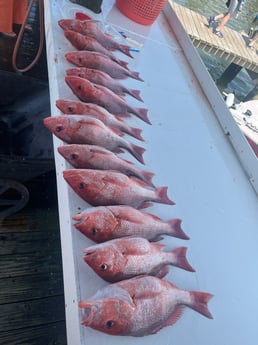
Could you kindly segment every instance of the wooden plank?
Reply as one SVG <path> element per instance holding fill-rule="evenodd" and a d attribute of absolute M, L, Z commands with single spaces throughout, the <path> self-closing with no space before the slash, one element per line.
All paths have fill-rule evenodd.
<path fill-rule="evenodd" d="M 60 245 L 60 237 L 57 232 L 43 231 L 34 231 L 30 232 L 18 232 L 0 233 L 0 260 L 2 255 L 18 254 L 22 254 L 34 252 L 50 252 L 61 246 Z"/>
<path fill-rule="evenodd" d="M 185 13 L 181 7 L 178 7 L 178 16 L 179 14 L 181 21 L 182 19 L 182 23 L 185 29 L 192 38 L 192 32 L 191 32 L 188 19 L 185 15 Z"/>
<path fill-rule="evenodd" d="M 12 278 L 8 277 L 9 278 L 0 279 L 0 304 L 14 303 L 15 302 L 48 297 L 63 294 L 63 280 L 62 271 L 60 267 L 60 271 L 54 273 L 50 272 L 39 274 L 20 276 Z"/>
<path fill-rule="evenodd" d="M 49 231 L 54 231 L 59 232 L 59 228 L 58 213 L 57 209 L 54 208 L 50 209 L 51 208 L 43 210 L 39 209 L 33 210 L 33 216 L 31 210 L 25 209 L 18 213 L 7 218 L 1 222 L 0 233 L 14 232 L 24 232 L 37 231 L 37 229 L 46 229 Z"/>
<path fill-rule="evenodd" d="M 0 344 L 3 345 L 67 345 L 66 336 L 66 327 L 64 321 L 60 321 L 55 323 L 42 325 L 34 327 L 30 327 L 22 329 L 4 332 L 0 332 Z"/>
<path fill-rule="evenodd" d="M 186 19 L 185 20 L 190 28 L 191 28 L 191 34 L 193 37 L 198 39 L 199 40 L 200 40 L 200 36 L 195 24 L 192 19 L 191 12 L 184 11 L 183 12 L 184 8 L 181 8 L 181 13 L 182 11 Z"/>
<path fill-rule="evenodd" d="M 194 14 L 194 12 L 191 12 L 191 19 L 194 24 L 195 25 L 199 35 L 201 41 L 206 42 L 209 44 L 211 41 L 211 31 L 208 27 L 208 22 L 204 24 L 203 17 L 199 16 Z"/>
<path fill-rule="evenodd" d="M 24 275 L 28 275 L 39 274 L 49 272 L 59 272 L 62 265 L 61 255 L 60 251 L 58 251 L 46 256 L 46 253 L 29 253 L 21 254 L 5 255 L 0 257 L 0 278 L 15 277 Z"/>
<path fill-rule="evenodd" d="M 42 325 L 43 324 L 63 321 L 65 320 L 64 301 L 64 295 L 42 299 L 38 299 L 21 303 L 15 303 L 5 304 L 1 305 L 0 322 L 0 332 L 24 328 L 29 327 Z"/>

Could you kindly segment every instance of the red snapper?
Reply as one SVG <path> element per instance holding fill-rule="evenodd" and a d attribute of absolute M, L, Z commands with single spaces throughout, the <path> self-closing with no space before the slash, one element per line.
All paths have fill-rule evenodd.
<path fill-rule="evenodd" d="M 190 239 L 183 231 L 181 227 L 181 220 L 176 218 L 166 222 L 161 220 L 158 216 L 138 210 L 130 206 L 122 205 L 118 205 L 116 206 L 103 206 L 88 208 L 79 214 L 73 215 L 73 220 L 76 221 L 75 226 L 78 230 L 92 240 L 99 243 L 111 240 L 112 239 L 130 236 L 141 237 L 148 239 L 150 241 L 157 241 L 162 239 L 162 235 L 167 235 L 183 239 Z"/>
<path fill-rule="evenodd" d="M 172 205 L 175 203 L 167 197 L 167 187 L 151 188 L 144 182 L 135 178 L 129 177 L 119 172 L 110 170 L 106 170 L 74 169 L 71 170 L 65 170 L 63 173 L 64 178 L 71 187 L 79 196 L 90 204 L 94 206 L 121 205 L 121 204 L 128 205 L 138 208 L 144 207 L 150 203 L 147 202 L 154 202 Z"/>
<path fill-rule="evenodd" d="M 109 285 L 98 290 L 95 295 L 88 299 L 79 303 L 79 307 L 82 308 L 82 325 L 86 326 L 111 335 L 130 336 L 139 337 L 157 333 L 164 327 L 173 325 L 182 315 L 185 305 L 206 317 L 212 319 L 212 316 L 208 308 L 208 301 L 212 298 L 212 294 L 204 292 L 183 290 L 168 281 L 151 276 L 140 276 Z"/>
<path fill-rule="evenodd" d="M 168 265 L 170 265 L 178 267 L 188 271 L 194 272 L 194 269 L 191 267 L 186 258 L 186 248 L 184 247 L 177 248 L 169 251 L 163 251 L 165 245 L 160 243 L 151 243 L 146 239 L 139 237 L 127 237 L 129 238 L 116 239 L 94 245 L 84 249 L 84 261 L 103 279 L 109 282 L 116 282 L 122 280 L 131 278 L 140 275 L 152 275 L 162 278 L 169 272 Z"/>

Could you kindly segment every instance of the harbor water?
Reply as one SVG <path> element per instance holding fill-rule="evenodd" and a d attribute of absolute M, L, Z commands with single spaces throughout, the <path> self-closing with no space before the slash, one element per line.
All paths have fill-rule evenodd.
<path fill-rule="evenodd" d="M 208 18 L 209 16 L 227 12 L 226 0 L 215 0 L 211 1 L 201 0 L 175 0 L 175 2 L 201 14 Z M 237 19 L 231 19 L 227 24 L 227 26 L 239 32 L 244 32 L 248 33 L 251 23 L 258 12 L 258 0 L 246 0 L 246 3 L 241 13 Z M 254 84 L 245 69 L 242 69 L 234 79 L 230 82 L 225 90 L 228 93 L 234 91 L 238 100 L 240 101 L 244 99 L 247 94 L 254 88 Z M 221 75 L 229 63 L 223 60 L 198 49 L 198 51 L 204 63 L 215 82 Z"/>

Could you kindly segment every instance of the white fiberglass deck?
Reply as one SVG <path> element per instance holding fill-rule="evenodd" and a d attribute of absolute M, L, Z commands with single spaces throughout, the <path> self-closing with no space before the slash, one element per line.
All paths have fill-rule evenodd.
<path fill-rule="evenodd" d="M 136 118 L 127 121 L 133 126 L 143 128 L 145 169 L 155 172 L 154 182 L 156 186 L 168 186 L 168 196 L 176 202 L 176 206 L 155 205 L 148 210 L 166 220 L 177 217 L 181 218 L 184 231 L 191 237 L 186 241 L 166 237 L 163 241 L 170 248 L 183 245 L 188 247 L 188 258 L 197 273 L 190 273 L 173 267 L 166 279 L 185 289 L 205 291 L 215 295 L 208 305 L 214 319 L 210 320 L 187 308 L 179 321 L 173 326 L 162 329 L 158 334 L 139 338 L 110 336 L 81 326 L 78 301 L 88 298 L 100 287 L 106 285 L 82 260 L 82 249 L 93 243 L 74 229 L 71 216 L 88 206 L 66 184 L 62 176 L 63 169 L 71 168 L 57 152 L 57 147 L 64 143 L 54 138 L 63 262 L 66 309 L 67 332 L 69 345 L 119 345 L 154 345 L 159 344 L 202 345 L 241 344 L 256 345 L 258 337 L 257 319 L 258 299 L 258 280 L 257 273 L 258 251 L 258 199 L 255 190 L 257 186 L 257 162 L 240 131 L 232 118 L 214 84 L 170 6 L 164 12 L 152 26 L 144 27 L 130 21 L 117 10 L 112 1 L 103 0 L 103 15 L 99 16 L 110 27 L 118 31 L 124 31 L 129 38 L 140 43 L 140 52 L 135 52 L 132 60 L 117 52 L 118 57 L 129 62 L 130 69 L 140 72 L 143 82 L 128 79 L 122 82 L 130 87 L 141 90 L 144 105 L 130 97 L 125 97 L 131 105 L 148 107 L 152 126 L 148 125 Z M 69 66 L 63 55 L 73 49 L 56 22 L 62 18 L 71 18 L 77 10 L 83 8 L 66 1 L 45 1 L 46 33 L 52 116 L 60 114 L 54 103 L 60 98 L 76 99 L 64 81 L 65 71 Z M 123 156 L 141 166 L 129 155 Z M 141 146 L 137 140 L 127 137 L 131 141 Z"/>

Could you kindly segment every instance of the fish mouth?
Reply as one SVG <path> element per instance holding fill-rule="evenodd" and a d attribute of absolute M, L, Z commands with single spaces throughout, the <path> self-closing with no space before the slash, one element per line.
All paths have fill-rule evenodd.
<path fill-rule="evenodd" d="M 79 305 L 80 308 L 82 308 L 82 320 L 81 324 L 85 326 L 90 326 L 92 322 L 97 311 L 97 307 L 96 305 L 91 303 L 92 302 L 80 302 Z"/>
<path fill-rule="evenodd" d="M 61 28 L 63 29 L 67 28 L 65 26 L 65 21 L 63 20 L 59 20 L 58 23 Z"/>
<path fill-rule="evenodd" d="M 94 250 L 84 250 L 84 254 L 83 258 L 85 262 L 86 261 L 87 263 L 91 261 L 92 260 L 92 256 L 96 253 L 95 252 Z"/>
<path fill-rule="evenodd" d="M 81 214 L 80 213 L 73 216 L 72 217 L 73 220 L 78 222 L 78 223 L 82 222 L 83 218 Z M 90 217 L 85 217 L 85 221 L 87 221 L 89 218 Z"/>

